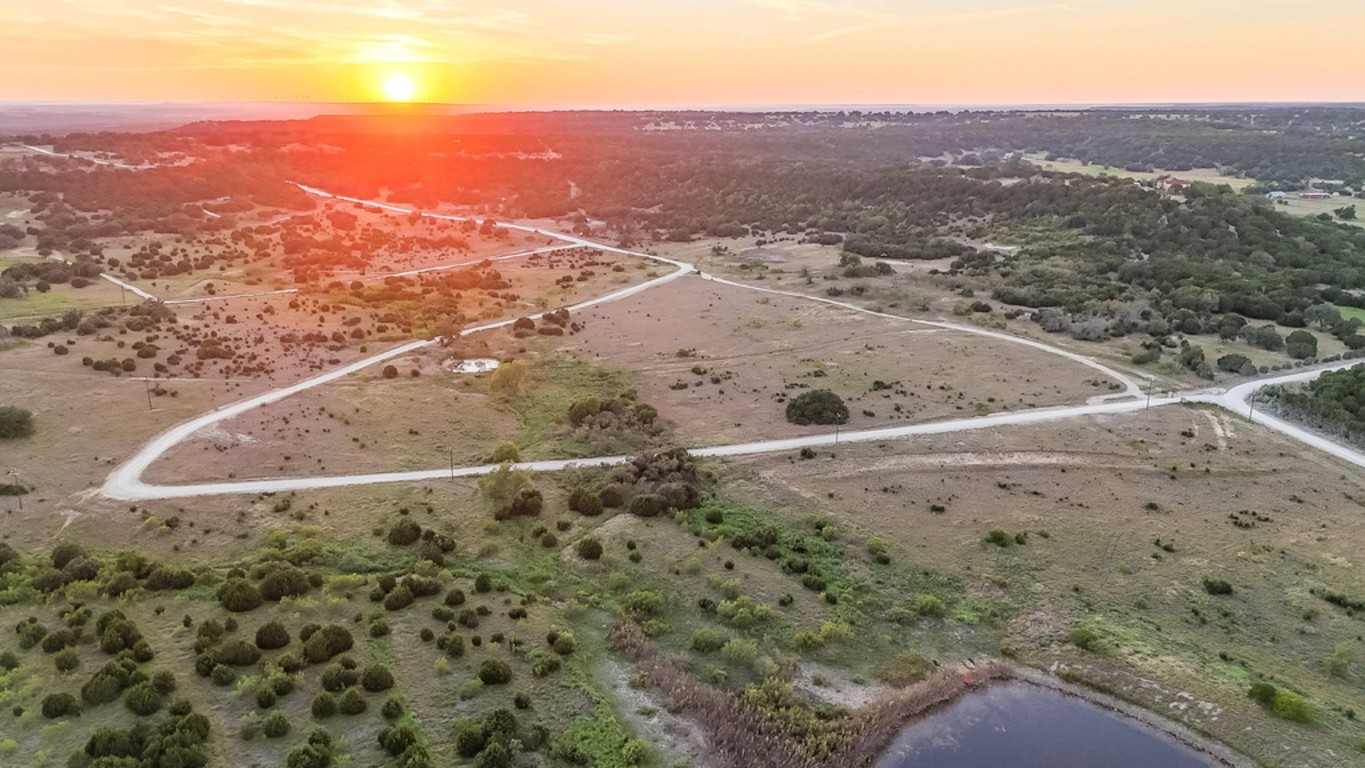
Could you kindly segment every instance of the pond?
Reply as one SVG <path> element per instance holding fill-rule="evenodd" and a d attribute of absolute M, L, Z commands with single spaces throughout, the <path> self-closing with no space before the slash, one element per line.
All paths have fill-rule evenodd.
<path fill-rule="evenodd" d="M 876 764 L 876 768 L 1159 768 L 1214 768 L 1222 763 L 1168 737 L 1149 726 L 1055 690 L 1018 682 L 991 686 L 983 691 L 971 693 L 948 707 L 908 726 Z"/>

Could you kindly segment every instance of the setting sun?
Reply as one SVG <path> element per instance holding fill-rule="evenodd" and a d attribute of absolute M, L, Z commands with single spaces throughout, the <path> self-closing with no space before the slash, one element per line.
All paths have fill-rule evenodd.
<path fill-rule="evenodd" d="M 410 102 L 416 94 L 416 85 L 410 77 L 404 74 L 397 73 L 389 76 L 385 79 L 382 88 L 385 99 L 392 102 Z"/>

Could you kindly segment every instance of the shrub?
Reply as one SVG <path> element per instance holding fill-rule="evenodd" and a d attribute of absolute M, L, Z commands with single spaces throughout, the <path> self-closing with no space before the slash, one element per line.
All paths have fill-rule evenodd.
<path fill-rule="evenodd" d="M 55 719 L 63 717 L 69 714 L 79 714 L 80 710 L 75 697 L 67 692 L 49 694 L 42 699 L 41 709 L 43 717 L 50 719 Z"/>
<path fill-rule="evenodd" d="M 400 699 L 394 696 L 390 696 L 385 701 L 381 708 L 381 714 L 383 718 L 390 721 L 399 719 L 404 714 L 404 707 Z"/>
<path fill-rule="evenodd" d="M 169 670 L 162 670 L 157 672 L 152 676 L 151 681 L 152 685 L 162 696 L 166 696 L 172 693 L 176 688 L 176 681 L 174 676 Z"/>
<path fill-rule="evenodd" d="M 223 644 L 217 649 L 216 658 L 221 663 L 237 667 L 254 665 L 261 659 L 261 651 L 253 645 L 240 639 L 233 639 Z"/>
<path fill-rule="evenodd" d="M 382 665 L 374 664 L 367 667 L 362 674 L 360 679 L 362 687 L 368 692 L 380 692 L 393 688 L 394 680 L 389 670 Z"/>
<path fill-rule="evenodd" d="M 281 713 L 275 712 L 268 716 L 261 724 L 261 732 L 268 738 L 281 738 L 287 735 L 291 729 L 291 725 L 287 718 Z"/>
<path fill-rule="evenodd" d="M 324 662 L 339 654 L 352 649 L 354 642 L 352 636 L 344 627 L 334 624 L 329 624 L 311 634 L 304 643 L 303 654 L 305 661 L 313 664 Z"/>
<path fill-rule="evenodd" d="M 55 653 L 76 644 L 77 640 L 77 634 L 72 630 L 67 628 L 63 628 L 47 633 L 42 639 L 40 645 L 41 649 L 46 653 Z"/>
<path fill-rule="evenodd" d="M 511 681 L 512 677 L 511 669 L 505 662 L 490 659 L 481 663 L 478 672 L 478 679 L 486 685 L 496 685 L 505 684 Z"/>
<path fill-rule="evenodd" d="M 1248 692 L 1248 697 L 1256 701 L 1262 705 L 1268 707 L 1273 705 L 1278 692 L 1275 686 L 1271 684 L 1263 682 L 1259 682 L 1252 685 Z"/>
<path fill-rule="evenodd" d="M 233 612 L 243 612 L 253 610 L 261 605 L 263 601 L 260 591 L 246 579 L 241 577 L 229 578 L 219 589 L 217 596 L 224 608 Z"/>
<path fill-rule="evenodd" d="M 707 653 L 719 650 L 726 644 L 726 637 L 712 629 L 699 629 L 693 633 L 690 643 L 692 650 L 701 653 Z"/>
<path fill-rule="evenodd" d="M 786 417 L 789 422 L 804 426 L 813 424 L 820 425 L 835 425 L 847 423 L 850 411 L 839 396 L 828 390 L 821 389 L 804 392 L 787 403 Z"/>
<path fill-rule="evenodd" d="M 446 606 L 455 607 L 465 604 L 466 599 L 466 595 L 461 589 L 453 588 L 445 595 L 444 602 Z"/>
<path fill-rule="evenodd" d="M 471 718 L 460 718 L 455 725 L 455 743 L 457 754 L 466 758 L 472 758 L 481 752 L 487 743 L 487 737 L 481 723 Z"/>
<path fill-rule="evenodd" d="M 53 659 L 56 669 L 61 672 L 68 672 L 77 669 L 80 665 L 80 660 L 79 656 L 75 650 L 71 648 L 67 648 L 57 653 Z"/>
<path fill-rule="evenodd" d="M 1088 627 L 1079 626 L 1072 629 L 1068 636 L 1068 641 L 1079 648 L 1089 651 L 1093 651 L 1098 648 L 1100 640 L 1099 634 L 1093 629 Z"/>
<path fill-rule="evenodd" d="M 917 599 L 915 605 L 915 611 L 921 616 L 941 618 L 947 613 L 945 604 L 936 596 L 927 594 L 922 594 Z"/>
<path fill-rule="evenodd" d="M 1301 723 L 1308 723 L 1312 721 L 1312 712 L 1307 702 L 1296 694 L 1285 692 L 1279 692 L 1274 696 L 1272 710 L 1276 716 L 1289 721 Z"/>
<path fill-rule="evenodd" d="M 173 589 L 177 590 L 192 587 L 196 579 L 190 571 L 159 566 L 153 569 L 149 575 L 144 585 L 146 589 L 155 591 Z"/>
<path fill-rule="evenodd" d="M 318 694 L 314 699 L 311 706 L 311 711 L 314 718 L 322 719 L 333 716 L 337 711 L 337 703 L 332 694 L 325 691 Z"/>
<path fill-rule="evenodd" d="M 422 532 L 421 526 L 409 517 L 403 515 L 390 529 L 387 536 L 388 543 L 395 546 L 406 546 L 415 543 L 420 539 Z"/>
<path fill-rule="evenodd" d="M 14 406 L 0 406 L 0 439 L 18 439 L 30 437 L 35 433 L 31 411 Z"/>
<path fill-rule="evenodd" d="M 573 489 L 570 495 L 568 504 L 570 509 L 586 516 L 595 516 L 602 513 L 604 506 L 603 497 L 579 485 Z"/>
<path fill-rule="evenodd" d="M 1202 582 L 1203 587 L 1207 594 L 1218 596 L 1225 595 L 1231 595 L 1234 590 L 1232 586 L 1227 581 L 1215 579 L 1204 578 Z"/>
<path fill-rule="evenodd" d="M 380 746 L 389 754 L 396 757 L 402 754 L 410 747 L 418 743 L 418 737 L 415 731 L 408 724 L 394 727 L 387 728 L 379 733 L 378 740 Z"/>
<path fill-rule="evenodd" d="M 539 490 L 532 488 L 521 488 L 513 499 L 508 511 L 512 517 L 525 516 L 538 516 L 543 508 L 543 495 Z"/>
<path fill-rule="evenodd" d="M 604 508 L 620 508 L 624 502 L 625 494 L 623 488 L 619 485 L 613 484 L 605 487 L 599 491 L 598 496 Z"/>
<path fill-rule="evenodd" d="M 579 557 L 585 560 L 599 560 L 603 552 L 602 544 L 594 538 L 584 538 L 577 543 L 575 549 Z"/>
<path fill-rule="evenodd" d="M 61 570 L 62 581 L 67 584 L 79 581 L 90 581 L 97 578 L 100 570 L 100 564 L 92 559 L 85 557 L 77 557 L 68 562 Z"/>
<path fill-rule="evenodd" d="M 255 637 L 255 645 L 262 650 L 273 650 L 285 647 L 292 641 L 288 631 L 281 622 L 273 620 L 261 626 L 257 631 Z"/>
<path fill-rule="evenodd" d="M 630 513 L 642 517 L 655 517 L 667 511 L 667 505 L 661 496 L 651 493 L 645 493 L 637 496 L 632 499 L 629 506 Z"/>
<path fill-rule="evenodd" d="M 391 611 L 400 610 L 407 607 L 413 603 L 415 599 L 413 594 L 407 585 L 400 585 L 387 594 L 383 602 L 385 609 Z"/>
<path fill-rule="evenodd" d="M 499 464 L 504 463 L 514 463 L 520 461 L 519 451 L 518 447 L 512 442 L 503 442 L 497 446 L 491 455 L 491 462 Z"/>
<path fill-rule="evenodd" d="M 491 578 L 486 574 L 480 573 L 475 579 L 474 586 L 476 593 L 486 593 L 492 590 L 492 583 Z"/>
<path fill-rule="evenodd" d="M 628 766 L 638 766 L 647 764 L 651 757 L 651 753 L 647 744 L 639 739 L 628 738 L 622 747 L 621 752 L 622 759 Z"/>
<path fill-rule="evenodd" d="M 999 529 L 990 530 L 982 540 L 986 543 L 993 544 L 1001 548 L 1008 548 L 1014 545 L 1015 539 L 1006 532 Z"/>
<path fill-rule="evenodd" d="M 236 681 L 236 673 L 229 666 L 222 664 L 217 664 L 211 669 L 210 677 L 213 683 L 219 686 L 226 686 L 230 685 Z"/>
<path fill-rule="evenodd" d="M 360 714 L 366 711 L 368 704 L 365 699 L 356 688 L 349 688 L 343 693 L 338 702 L 338 708 L 341 713 L 347 715 L 355 715 Z"/>
<path fill-rule="evenodd" d="M 133 574 L 126 572 L 118 572 L 106 582 L 101 591 L 105 594 L 111 597 L 118 597 L 136 588 L 137 586 L 137 581 Z"/>
<path fill-rule="evenodd" d="M 310 590 L 311 586 L 308 576 L 301 570 L 292 566 L 283 566 L 273 570 L 262 579 L 259 586 L 259 593 L 264 600 L 276 602 L 285 597 L 292 597 L 305 594 Z"/>
<path fill-rule="evenodd" d="M 124 697 L 125 706 L 137 716 L 149 716 L 160 710 L 162 703 L 162 694 L 148 681 L 134 686 L 128 690 Z"/>
<path fill-rule="evenodd" d="M 563 656 L 572 654 L 576 648 L 576 640 L 572 632 L 565 630 L 554 630 L 549 633 L 547 637 L 547 642 L 556 653 Z"/>
<path fill-rule="evenodd" d="M 320 685 L 325 691 L 339 693 L 348 688 L 353 686 L 358 682 L 359 676 L 355 671 L 337 663 L 333 663 L 326 668 L 320 677 Z"/>

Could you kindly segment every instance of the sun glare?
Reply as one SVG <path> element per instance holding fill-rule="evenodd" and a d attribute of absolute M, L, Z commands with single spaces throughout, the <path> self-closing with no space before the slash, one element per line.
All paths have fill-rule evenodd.
<path fill-rule="evenodd" d="M 396 73 L 387 77 L 382 86 L 385 99 L 391 102 L 410 102 L 416 94 L 416 86 L 413 80 L 405 74 Z"/>

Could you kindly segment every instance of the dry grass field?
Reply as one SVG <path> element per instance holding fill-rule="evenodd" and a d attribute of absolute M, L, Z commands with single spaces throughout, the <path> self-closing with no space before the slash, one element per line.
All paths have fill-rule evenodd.
<path fill-rule="evenodd" d="M 1033 349 L 963 332 L 862 315 L 846 309 L 686 278 L 644 295 L 584 312 L 587 330 L 570 340 L 573 347 L 603 366 L 634 371 L 638 375 L 640 397 L 678 425 L 679 438 L 689 446 L 802 435 L 812 430 L 785 422 L 785 401 L 807 389 L 830 389 L 843 397 L 851 412 L 850 429 L 951 418 L 1085 401 L 1089 397 L 1112 394 L 1111 383 L 1093 370 Z"/>
<path fill-rule="evenodd" d="M 793 515 L 825 513 L 860 534 L 885 537 L 920 567 L 960 579 L 968 594 L 1000 609 L 995 625 L 1003 648 L 1037 666 L 1063 665 L 1088 682 L 1215 736 L 1261 762 L 1332 767 L 1359 744 L 1365 729 L 1345 713 L 1362 711 L 1361 622 L 1313 592 L 1365 595 L 1359 564 L 1365 485 L 1354 470 L 1218 409 L 1169 407 L 1133 415 L 875 445 L 848 446 L 807 461 L 776 455 L 737 460 L 734 464 L 752 503 Z M 1245 696 L 1248 685 L 1261 678 L 1301 692 L 1311 700 L 1317 725 L 1307 728 L 1272 719 Z M 1078 626 L 1096 633 L 1095 651 L 1080 650 L 1067 639 Z M 1202 579 L 1226 580 L 1235 590 L 1228 597 L 1207 594 Z M 991 530 L 1005 531 L 1007 548 L 982 541 Z M 1334 674 L 1328 667 L 1333 654 L 1355 660 Z"/>

